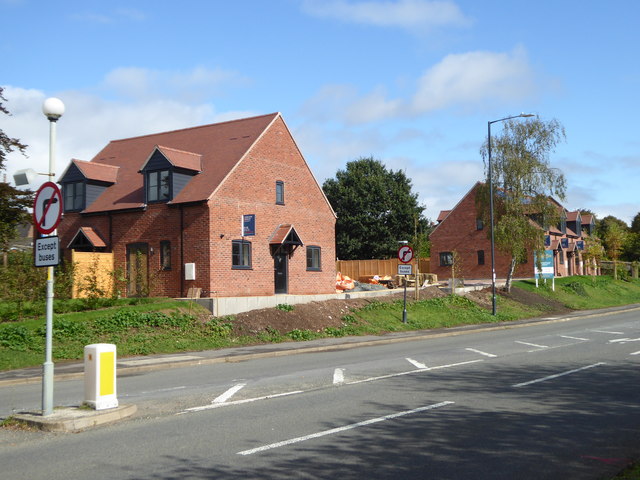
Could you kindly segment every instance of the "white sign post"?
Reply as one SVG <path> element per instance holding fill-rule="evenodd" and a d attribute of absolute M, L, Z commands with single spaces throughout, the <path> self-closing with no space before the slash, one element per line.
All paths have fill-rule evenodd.
<path fill-rule="evenodd" d="M 404 292 L 403 315 L 403 323 L 407 323 L 406 301 L 407 275 L 412 275 L 412 265 L 409 264 L 413 258 L 414 253 L 412 248 L 408 245 L 404 245 L 399 248 L 397 254 L 398 260 L 402 263 L 398 265 L 398 275 L 405 275 L 404 284 Z"/>

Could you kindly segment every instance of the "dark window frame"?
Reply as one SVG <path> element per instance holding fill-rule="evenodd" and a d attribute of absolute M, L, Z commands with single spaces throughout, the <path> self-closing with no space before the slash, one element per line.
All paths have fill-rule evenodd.
<path fill-rule="evenodd" d="M 252 245 L 250 241 L 244 240 L 232 240 L 232 269 L 248 270 L 252 269 Z"/>
<path fill-rule="evenodd" d="M 164 203 L 173 199 L 173 188 L 172 169 L 168 168 L 161 168 L 163 169 L 152 170 L 145 172 L 145 195 L 148 203 Z M 166 172 L 166 188 L 167 186 L 166 198 L 160 198 L 163 191 L 162 179 L 165 172 Z M 152 184 L 152 176 L 154 181 Z M 152 196 L 152 188 L 154 192 Z"/>
<path fill-rule="evenodd" d="M 484 250 L 477 250 L 477 255 L 478 265 L 485 265 L 485 254 Z"/>
<path fill-rule="evenodd" d="M 484 228 L 484 223 L 482 218 L 476 218 L 476 230 L 483 230 Z"/>
<path fill-rule="evenodd" d="M 307 246 L 306 255 L 307 271 L 322 271 L 321 266 L 321 246 L 311 245 Z"/>
<path fill-rule="evenodd" d="M 168 271 L 172 269 L 171 260 L 171 242 L 167 240 L 161 240 L 160 243 L 160 268 L 164 271 Z"/>
<path fill-rule="evenodd" d="M 75 182 L 68 182 L 63 185 L 63 212 L 77 212 L 82 210 L 85 208 L 86 200 L 86 181 L 77 181 Z M 77 191 L 81 186 L 81 192 Z M 67 200 L 71 198 L 71 202 Z M 69 207 L 69 203 L 73 204 Z"/>
<path fill-rule="evenodd" d="M 284 181 L 282 181 L 278 180 L 277 182 L 276 180 L 276 202 L 274 202 L 278 205 L 284 205 L 285 203 Z"/>
<path fill-rule="evenodd" d="M 439 254 L 440 266 L 445 266 L 445 267 L 454 265 L 453 264 L 453 252 L 447 252 L 440 252 Z"/>

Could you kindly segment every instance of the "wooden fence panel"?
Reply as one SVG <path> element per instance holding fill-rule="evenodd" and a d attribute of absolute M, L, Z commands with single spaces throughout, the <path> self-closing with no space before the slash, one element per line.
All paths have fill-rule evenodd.
<path fill-rule="evenodd" d="M 104 296 L 108 296 L 112 294 L 113 290 L 113 278 L 114 264 L 113 253 L 91 252 L 78 252 L 72 249 L 71 254 L 71 260 L 74 267 L 74 277 L 72 291 L 72 298 L 86 298 L 91 294 L 99 291 L 104 292 Z"/>
<path fill-rule="evenodd" d="M 397 274 L 399 260 L 396 258 L 393 259 L 379 260 L 339 260 L 336 263 L 336 271 L 353 279 L 359 281 L 369 276 L 378 275 L 381 277 L 388 276 L 395 277 Z M 430 273 L 430 259 L 420 259 L 420 273 Z M 415 261 L 413 264 L 415 270 Z"/>

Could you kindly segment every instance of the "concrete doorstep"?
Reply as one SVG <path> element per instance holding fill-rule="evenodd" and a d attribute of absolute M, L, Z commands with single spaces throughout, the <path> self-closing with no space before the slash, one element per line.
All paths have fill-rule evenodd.
<path fill-rule="evenodd" d="M 137 405 L 125 405 L 109 409 L 99 410 L 84 406 L 56 407 L 51 415 L 44 416 L 39 412 L 21 412 L 12 416 L 14 420 L 19 421 L 43 431 L 52 432 L 60 432 L 73 433 L 82 431 L 92 427 L 113 423 L 119 421 L 132 415 L 137 411 Z"/>

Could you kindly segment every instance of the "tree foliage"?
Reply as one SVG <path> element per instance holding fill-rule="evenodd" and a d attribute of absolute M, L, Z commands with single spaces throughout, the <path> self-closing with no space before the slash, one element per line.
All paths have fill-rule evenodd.
<path fill-rule="evenodd" d="M 517 264 L 525 261 L 529 252 L 534 251 L 538 253 L 537 257 L 541 259 L 544 248 L 544 226 L 557 223 L 559 215 L 559 206 L 548 197 L 564 199 L 566 188 L 566 180 L 561 171 L 550 166 L 550 156 L 557 144 L 565 139 L 564 127 L 556 120 L 544 121 L 537 118 L 524 120 L 506 120 L 500 133 L 491 137 L 491 170 L 494 189 L 494 233 L 496 249 L 509 256 L 511 260 L 508 272 L 496 272 L 497 276 L 501 273 L 507 277 L 506 289 L 510 291 L 511 281 Z M 487 181 L 480 187 L 477 197 L 477 208 L 486 224 L 490 224 L 489 152 L 487 139 L 481 149 L 481 154 L 485 162 Z M 491 235 L 491 229 L 487 229 L 487 234 Z"/>
<path fill-rule="evenodd" d="M 33 198 L 33 192 L 29 191 L 21 191 L 9 185 L 8 183 L 0 182 L 0 251 L 5 251 L 10 247 L 10 243 L 16 236 L 16 226 L 31 221 L 26 208 L 31 206 Z M 24 154 L 27 146 L 16 139 L 10 137 L 0 129 L 0 171 L 5 169 L 6 156 L 13 151 L 18 151 Z M 10 115 L 9 111 L 3 104 L 6 100 L 3 95 L 3 88 L 0 86 L 0 113 Z"/>
<path fill-rule="evenodd" d="M 398 248 L 398 240 L 410 240 L 420 233 L 426 233 L 429 223 L 423 215 L 424 207 L 418 204 L 418 195 L 412 192 L 411 182 L 402 170 L 395 171 L 387 169 L 380 161 L 371 157 L 362 158 L 347 163 L 345 170 L 338 170 L 335 178 L 327 179 L 323 185 L 324 192 L 337 214 L 336 233 L 336 255 L 342 260 L 388 258 L 394 255 Z"/>

